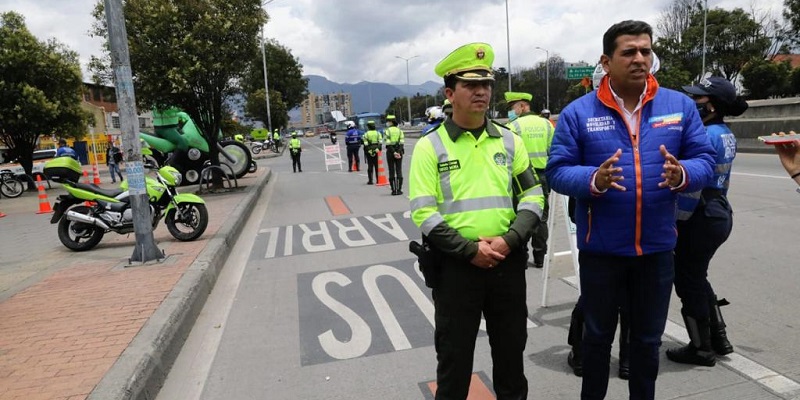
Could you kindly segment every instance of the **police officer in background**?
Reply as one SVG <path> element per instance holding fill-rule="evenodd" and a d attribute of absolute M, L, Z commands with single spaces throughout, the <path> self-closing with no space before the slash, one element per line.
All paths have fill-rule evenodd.
<path fill-rule="evenodd" d="M 367 131 L 363 137 L 364 147 L 366 155 L 368 168 L 368 185 L 372 185 L 373 181 L 372 177 L 375 176 L 375 180 L 377 183 L 378 175 L 377 167 L 378 157 L 378 153 L 381 149 L 381 135 L 376 129 L 376 123 L 370 119 L 367 123 Z"/>
<path fill-rule="evenodd" d="M 293 172 L 298 172 L 298 169 L 302 174 L 301 155 L 302 149 L 300 140 L 297 136 L 297 131 L 291 133 L 291 138 L 288 145 L 290 151 L 290 155 L 292 160 Z"/>
<path fill-rule="evenodd" d="M 360 160 L 358 152 L 362 142 L 361 132 L 356 127 L 355 121 L 345 121 L 345 125 L 347 129 L 345 137 L 345 142 L 347 151 L 348 165 L 348 171 L 352 172 L 354 167 L 356 171 L 360 171 Z"/>
<path fill-rule="evenodd" d="M 675 290 L 682 303 L 681 311 L 690 340 L 686 346 L 665 351 L 668 359 L 678 363 L 711 366 L 716 364 L 716 355 L 726 355 L 734 351 L 727 337 L 726 328 L 719 306 L 729 304 L 725 299 L 719 301 L 708 279 L 709 264 L 716 251 L 729 237 L 733 226 L 731 206 L 727 198 L 732 163 L 736 155 L 737 139 L 722 119 L 726 116 L 739 116 L 748 108 L 748 104 L 736 95 L 736 88 L 723 77 L 711 77 L 693 86 L 684 86 L 683 90 L 693 97 L 709 138 L 716 151 L 714 177 L 702 191 L 680 194 L 678 200 L 677 242 L 674 253 L 675 261 Z"/>
<path fill-rule="evenodd" d="M 545 204 L 542 217 L 542 222 L 533 234 L 531 241 L 531 250 L 533 254 L 533 267 L 542 269 L 547 250 L 548 229 L 546 223 L 548 216 L 548 200 L 550 189 L 544 176 L 548 153 L 553 137 L 553 126 L 545 119 L 530 112 L 530 102 L 533 96 L 529 93 L 511 92 L 505 92 L 504 97 L 509 106 L 508 116 L 510 129 L 522 138 L 528 153 L 532 167 L 536 173 L 541 183 L 545 199 Z"/>
<path fill-rule="evenodd" d="M 445 118 L 451 118 L 453 110 L 452 105 L 448 99 L 445 99 L 442 106 L 442 110 L 445 115 Z"/>
<path fill-rule="evenodd" d="M 492 47 L 485 43 L 471 43 L 456 49 L 436 66 L 435 72 L 444 78 L 445 94 L 453 105 L 453 114 L 434 131 L 419 139 L 415 147 L 410 168 L 410 199 L 412 219 L 422 232 L 424 242 L 429 244 L 435 260 L 436 284 L 433 288 L 435 311 L 435 347 L 438 355 L 436 399 L 466 399 L 469 389 L 476 337 L 482 314 L 485 318 L 493 362 L 493 384 L 498 399 L 527 399 L 528 386 L 523 367 L 523 353 L 527 338 L 527 317 L 525 267 L 527 259 L 526 243 L 534 227 L 540 223 L 544 202 L 541 187 L 533 171 L 522 139 L 505 128 L 490 121 L 485 114 L 490 102 L 494 77 L 491 66 L 494 56 Z"/>
<path fill-rule="evenodd" d="M 282 139 L 278 129 L 276 128 L 273 133 L 273 141 L 274 139 L 276 149 L 280 150 L 280 146 L 282 141 Z"/>
<path fill-rule="evenodd" d="M 78 161 L 78 156 L 74 149 L 68 146 L 66 140 L 62 138 L 58 142 L 58 147 L 56 153 L 56 157 L 68 156 Z"/>
<path fill-rule="evenodd" d="M 387 127 L 385 131 L 388 173 L 392 192 L 391 195 L 399 195 L 403 194 L 402 189 L 403 182 L 402 167 L 402 163 L 404 152 L 404 133 L 401 129 L 397 127 L 397 121 L 395 115 L 387 115 Z"/>

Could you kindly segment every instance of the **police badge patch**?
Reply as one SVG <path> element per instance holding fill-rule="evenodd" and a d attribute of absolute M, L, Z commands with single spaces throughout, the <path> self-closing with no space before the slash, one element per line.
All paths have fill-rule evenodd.
<path fill-rule="evenodd" d="M 507 164 L 507 159 L 506 154 L 499 152 L 494 154 L 493 159 L 495 163 L 499 166 L 506 166 Z"/>

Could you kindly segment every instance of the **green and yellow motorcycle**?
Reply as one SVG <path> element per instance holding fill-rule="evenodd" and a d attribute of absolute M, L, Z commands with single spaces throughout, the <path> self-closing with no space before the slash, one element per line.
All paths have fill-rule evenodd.
<path fill-rule="evenodd" d="M 51 221 L 52 224 L 58 223 L 58 238 L 68 248 L 75 251 L 86 251 L 96 246 L 107 232 L 126 234 L 134 232 L 133 217 L 128 189 L 128 181 L 123 181 L 117 189 L 106 190 L 95 185 L 79 183 L 82 173 L 80 164 L 70 157 L 58 157 L 46 163 L 43 172 L 51 180 L 62 184 L 69 194 L 58 196 Z M 154 177 L 145 176 L 146 191 L 148 196 L 153 229 L 155 229 L 160 219 L 165 217 L 165 223 L 171 235 L 181 241 L 192 241 L 201 236 L 207 227 L 209 216 L 204 200 L 195 194 L 178 193 L 176 187 L 180 185 L 183 176 L 172 166 L 162 166 Z M 84 205 L 88 201 L 92 206 Z"/>

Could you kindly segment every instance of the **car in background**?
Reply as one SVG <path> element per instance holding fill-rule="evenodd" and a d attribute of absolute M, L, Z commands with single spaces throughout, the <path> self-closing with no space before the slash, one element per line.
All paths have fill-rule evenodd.
<path fill-rule="evenodd" d="M 33 152 L 32 157 L 33 164 L 32 169 L 32 173 L 34 180 L 37 175 L 41 175 L 45 180 L 46 178 L 43 173 L 44 164 L 51 159 L 55 158 L 57 149 L 46 149 L 44 150 L 37 150 Z M 0 169 L 5 170 L 9 170 L 16 175 L 24 175 L 25 173 L 23 167 L 19 164 L 18 159 L 10 163 L 4 164 L 0 164 Z"/>
<path fill-rule="evenodd" d="M 313 137 L 315 135 L 314 132 L 309 130 L 310 131 L 306 131 L 304 135 L 306 137 Z"/>
<path fill-rule="evenodd" d="M 330 137 L 329 135 L 330 134 L 326 132 L 322 132 L 319 137 L 321 138 L 319 139 L 326 139 Z"/>

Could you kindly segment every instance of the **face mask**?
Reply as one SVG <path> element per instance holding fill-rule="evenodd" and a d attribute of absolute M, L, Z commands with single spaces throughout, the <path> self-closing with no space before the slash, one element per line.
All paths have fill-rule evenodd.
<path fill-rule="evenodd" d="M 701 118 L 701 119 L 705 119 L 710 113 L 708 110 L 707 106 L 708 102 L 705 102 L 701 103 L 696 103 L 696 107 Z"/>
<path fill-rule="evenodd" d="M 509 121 L 512 121 L 516 119 L 517 117 L 517 115 L 515 111 L 513 110 L 509 110 L 508 113 L 508 117 Z"/>

